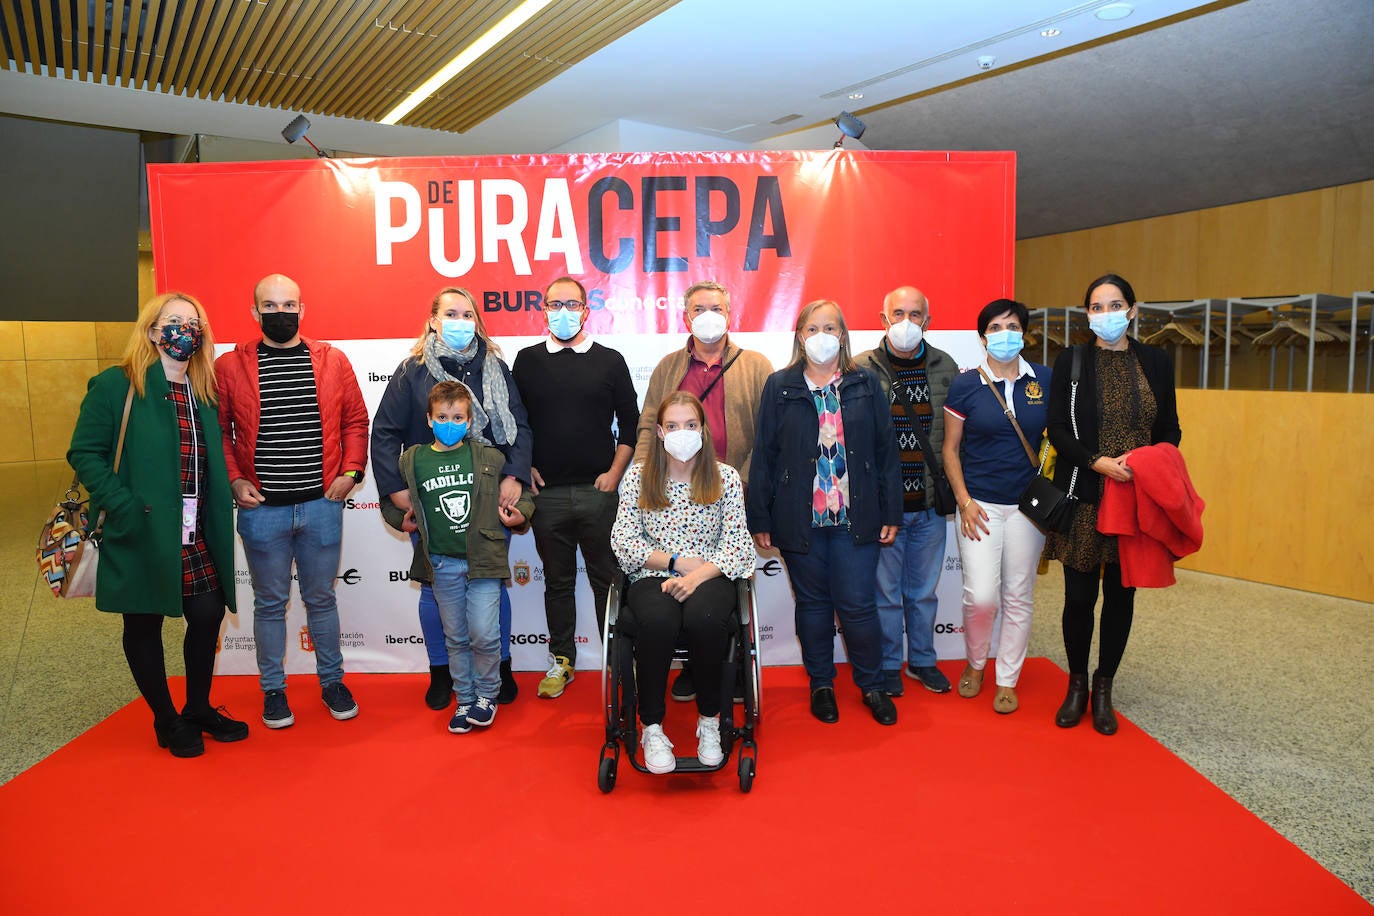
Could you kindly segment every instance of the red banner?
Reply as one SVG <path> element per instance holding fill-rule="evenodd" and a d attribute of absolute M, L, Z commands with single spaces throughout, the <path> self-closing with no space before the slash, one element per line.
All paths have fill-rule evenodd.
<path fill-rule="evenodd" d="M 968 330 L 987 301 L 1012 294 L 1014 282 L 1015 154 L 1011 152 L 833 152 L 649 153 L 293 161 L 148 166 L 152 237 L 159 290 L 182 289 L 202 299 L 213 316 L 217 339 L 230 343 L 258 333 L 249 309 L 253 284 L 267 273 L 284 272 L 300 284 L 312 334 L 331 339 L 405 338 L 419 333 L 433 295 L 444 285 L 471 290 L 493 336 L 540 334 L 542 289 L 560 274 L 577 277 L 588 288 L 593 333 L 679 332 L 682 292 L 695 281 L 714 278 L 731 290 L 733 331 L 791 331 L 799 306 L 818 297 L 839 301 L 853 329 L 878 329 L 882 296 L 897 285 L 918 285 L 931 300 L 935 328 Z"/>

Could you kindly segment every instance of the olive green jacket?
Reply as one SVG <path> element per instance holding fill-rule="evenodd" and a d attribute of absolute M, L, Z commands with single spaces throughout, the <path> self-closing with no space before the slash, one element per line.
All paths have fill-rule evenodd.
<path fill-rule="evenodd" d="M 96 589 L 96 607 L 102 611 L 182 616 L 180 436 L 174 403 L 166 397 L 167 380 L 160 361 L 146 370 L 145 397 L 133 399 L 118 475 L 111 471 L 129 383 L 121 367 L 112 367 L 90 379 L 66 458 L 91 496 L 91 518 L 102 509 L 106 511 Z M 198 411 L 208 463 L 208 478 L 201 483 L 201 516 L 204 533 L 230 612 L 235 610 L 235 578 L 231 488 L 227 476 L 217 407 L 200 401 Z"/>
<path fill-rule="evenodd" d="M 474 481 L 472 496 L 472 518 L 467 537 L 467 558 L 470 578 L 510 578 L 506 528 L 498 516 L 499 490 L 506 458 L 498 448 L 469 440 L 473 455 Z M 412 580 L 429 583 L 433 581 L 433 569 L 429 559 L 427 523 L 423 512 L 415 511 L 419 540 L 416 546 L 409 575 Z M 407 485 L 412 507 L 419 508 L 421 503 L 415 476 L 415 452 L 421 448 L 429 448 L 428 444 L 410 446 L 400 457 L 399 469 Z M 406 513 L 383 493 L 380 497 L 380 508 L 385 521 L 399 532 Z M 525 523 L 514 530 L 518 533 L 526 530 L 535 508 L 531 490 L 522 484 L 522 493 L 516 507 L 525 517 Z"/>

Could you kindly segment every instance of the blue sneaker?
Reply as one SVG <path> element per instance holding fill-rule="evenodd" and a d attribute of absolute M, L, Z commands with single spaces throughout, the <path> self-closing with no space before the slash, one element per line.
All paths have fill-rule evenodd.
<path fill-rule="evenodd" d="M 448 728 L 449 732 L 455 734 L 463 734 L 468 732 L 473 728 L 468 716 L 472 706 L 460 703 L 449 723 Z"/>
<path fill-rule="evenodd" d="M 359 710 L 357 704 L 348 688 L 341 681 L 322 687 L 322 700 L 329 710 L 332 717 L 337 720 L 345 720 L 357 717 Z"/>
<path fill-rule="evenodd" d="M 491 725 L 496 715 L 497 709 L 497 700 L 481 697 L 472 705 L 467 714 L 467 722 L 472 726 L 486 727 Z"/>

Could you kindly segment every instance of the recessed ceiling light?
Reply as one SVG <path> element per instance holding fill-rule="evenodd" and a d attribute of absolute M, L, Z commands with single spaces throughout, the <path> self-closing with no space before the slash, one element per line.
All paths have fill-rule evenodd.
<path fill-rule="evenodd" d="M 1112 21 L 1124 18 L 1132 13 L 1135 7 L 1128 3 L 1112 3 L 1098 9 L 1095 13 L 1096 18 L 1106 21 Z"/>
<path fill-rule="evenodd" d="M 1052 27 L 1043 30 L 1039 33 L 1043 36 L 1041 37 L 1052 38 L 1061 34 L 1061 30 Z"/>
<path fill-rule="evenodd" d="M 861 100 L 865 95 L 861 92 L 849 93 L 848 98 L 851 100 Z"/>

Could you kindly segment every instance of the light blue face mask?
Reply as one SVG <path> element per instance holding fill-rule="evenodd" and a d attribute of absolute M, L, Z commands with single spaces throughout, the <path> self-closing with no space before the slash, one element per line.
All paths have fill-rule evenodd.
<path fill-rule="evenodd" d="M 476 322 L 468 319 L 441 319 L 441 337 L 448 346 L 456 350 L 462 350 L 468 347 L 475 335 Z"/>
<path fill-rule="evenodd" d="M 1108 344 L 1115 344 L 1124 335 L 1130 320 L 1128 316 L 1129 308 L 1100 314 L 1089 314 L 1089 325 L 1094 334 Z"/>
<path fill-rule="evenodd" d="M 569 309 L 554 309 L 546 312 L 551 333 L 561 341 L 567 341 L 577 336 L 581 328 L 582 321 L 580 312 Z"/>
<path fill-rule="evenodd" d="M 1023 336 L 1020 331 L 1010 330 L 1004 330 L 991 333 L 986 336 L 986 350 L 991 357 L 1001 362 L 1008 362 L 1017 357 L 1023 349 Z"/>
<path fill-rule="evenodd" d="M 435 421 L 432 425 L 436 440 L 447 447 L 455 446 L 466 437 L 469 424 L 465 421 L 458 422 L 448 421 Z"/>

